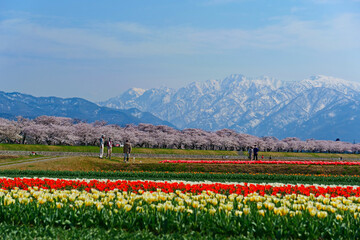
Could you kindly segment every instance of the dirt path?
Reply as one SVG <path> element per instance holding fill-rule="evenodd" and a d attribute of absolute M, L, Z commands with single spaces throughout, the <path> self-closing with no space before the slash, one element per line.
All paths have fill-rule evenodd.
<path fill-rule="evenodd" d="M 67 157 L 61 156 L 63 157 L 44 157 L 29 159 L 14 161 L 4 162 L 0 164 L 0 168 L 11 166 L 24 165 L 24 164 L 35 163 L 50 161 L 54 160 L 58 160 L 64 158 L 69 158 Z"/>

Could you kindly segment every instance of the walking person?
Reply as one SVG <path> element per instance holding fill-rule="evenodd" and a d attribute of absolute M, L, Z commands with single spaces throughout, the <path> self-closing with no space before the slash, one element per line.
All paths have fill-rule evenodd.
<path fill-rule="evenodd" d="M 249 147 L 248 152 L 248 157 L 250 161 L 252 159 L 253 151 L 253 147 Z"/>
<path fill-rule="evenodd" d="M 254 154 L 253 159 L 254 160 L 258 160 L 258 154 L 259 150 L 255 144 L 253 151 L 253 156 Z"/>
<path fill-rule="evenodd" d="M 126 139 L 123 149 L 124 157 L 124 161 L 125 163 L 129 162 L 130 154 L 132 150 L 132 148 L 131 143 L 127 140 Z"/>
<path fill-rule="evenodd" d="M 107 156 L 110 160 L 111 158 L 113 143 L 113 142 L 111 138 L 110 137 L 106 144 L 107 148 L 107 153 L 106 158 Z"/>
<path fill-rule="evenodd" d="M 99 156 L 102 160 L 104 152 L 105 137 L 103 134 L 99 140 L 100 142 L 100 154 Z"/>

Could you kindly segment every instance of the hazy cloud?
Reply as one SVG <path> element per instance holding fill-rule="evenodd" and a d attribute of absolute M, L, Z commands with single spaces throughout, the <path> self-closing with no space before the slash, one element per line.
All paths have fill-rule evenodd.
<path fill-rule="evenodd" d="M 42 25 L 26 19 L 10 19 L 0 22 L 0 51 L 7 54 L 32 55 L 41 55 L 45 57 L 64 58 L 109 58 L 136 57 L 156 55 L 169 55 L 178 54 L 183 55 L 221 53 L 225 51 L 233 51 L 251 48 L 261 49 L 284 50 L 294 48 L 301 48 L 320 51 L 345 51 L 351 49 L 358 49 L 360 45 L 360 33 L 358 29 L 360 22 L 358 15 L 345 14 L 326 21 L 304 21 L 293 18 L 283 18 L 275 24 L 252 30 L 238 29 L 205 29 L 178 27 L 154 28 L 130 22 L 121 22 L 98 24 L 85 27 L 75 27 L 71 28 Z"/>

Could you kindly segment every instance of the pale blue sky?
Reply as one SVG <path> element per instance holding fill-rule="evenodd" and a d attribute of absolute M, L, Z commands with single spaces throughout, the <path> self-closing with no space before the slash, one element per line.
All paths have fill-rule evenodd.
<path fill-rule="evenodd" d="M 316 74 L 328 75 L 353 81 L 360 81 L 360 0 L 191 0 L 118 1 L 64 0 L 60 1 L 38 0 L 0 0 L 0 90 L 8 92 L 17 91 L 38 96 L 81 97 L 94 101 L 104 100 L 120 94 L 131 87 L 149 88 L 163 86 L 178 88 L 194 81 L 204 81 L 210 79 L 221 79 L 232 74 L 243 74 L 250 77 L 265 75 L 288 81 L 300 80 Z"/>

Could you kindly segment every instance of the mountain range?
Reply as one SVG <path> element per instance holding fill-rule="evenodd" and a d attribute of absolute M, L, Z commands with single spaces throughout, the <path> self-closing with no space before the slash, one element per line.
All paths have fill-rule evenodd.
<path fill-rule="evenodd" d="M 90 122 L 101 120 L 122 126 L 129 124 L 149 123 L 156 125 L 167 125 L 178 129 L 191 128 L 198 128 L 210 131 L 226 128 L 258 136 L 274 136 L 280 139 L 287 137 L 297 137 L 303 140 L 311 138 L 318 139 L 334 140 L 338 138 L 343 141 L 360 142 L 360 84 L 332 77 L 319 75 L 295 82 L 283 81 L 265 76 L 254 78 L 249 78 L 242 75 L 232 75 L 224 79 L 201 82 L 195 82 L 178 89 L 174 89 L 165 87 L 148 89 L 132 88 L 118 96 L 97 104 L 81 98 L 36 97 L 20 93 L 7 93 L 0 91 L 0 117 L 14 119 L 18 116 L 33 118 L 43 115 L 68 117 Z"/>
<path fill-rule="evenodd" d="M 80 98 L 69 98 L 47 97 L 36 97 L 29 95 L 16 92 L 11 93 L 7 93 L 0 91 L 0 117 L 10 119 L 14 119 L 18 116 L 32 119 L 42 115 L 68 117 L 88 122 L 93 122 L 103 120 L 110 124 L 117 124 L 121 126 L 132 123 L 132 124 L 147 123 L 158 125 L 168 125 L 174 127 L 171 123 L 162 120 L 150 113 L 140 111 L 135 108 L 131 108 L 123 110 L 109 108 L 107 107 L 102 107 L 90 101 Z"/>
<path fill-rule="evenodd" d="M 249 78 L 242 75 L 233 75 L 220 80 L 210 80 L 203 82 L 194 82 L 180 89 L 164 88 L 154 88 L 150 89 L 132 88 L 118 96 L 99 103 L 99 105 L 117 109 L 124 109 L 135 108 L 141 111 L 149 112 L 159 118 L 172 123 L 178 128 L 199 128 L 211 131 L 227 128 L 258 136 L 274 136 L 281 139 L 287 137 L 297 137 L 305 140 L 311 138 L 333 140 L 339 138 L 344 141 L 360 141 L 360 84 L 332 77 L 320 75 L 311 77 L 298 82 L 283 81 L 265 76 L 256 78 Z"/>

